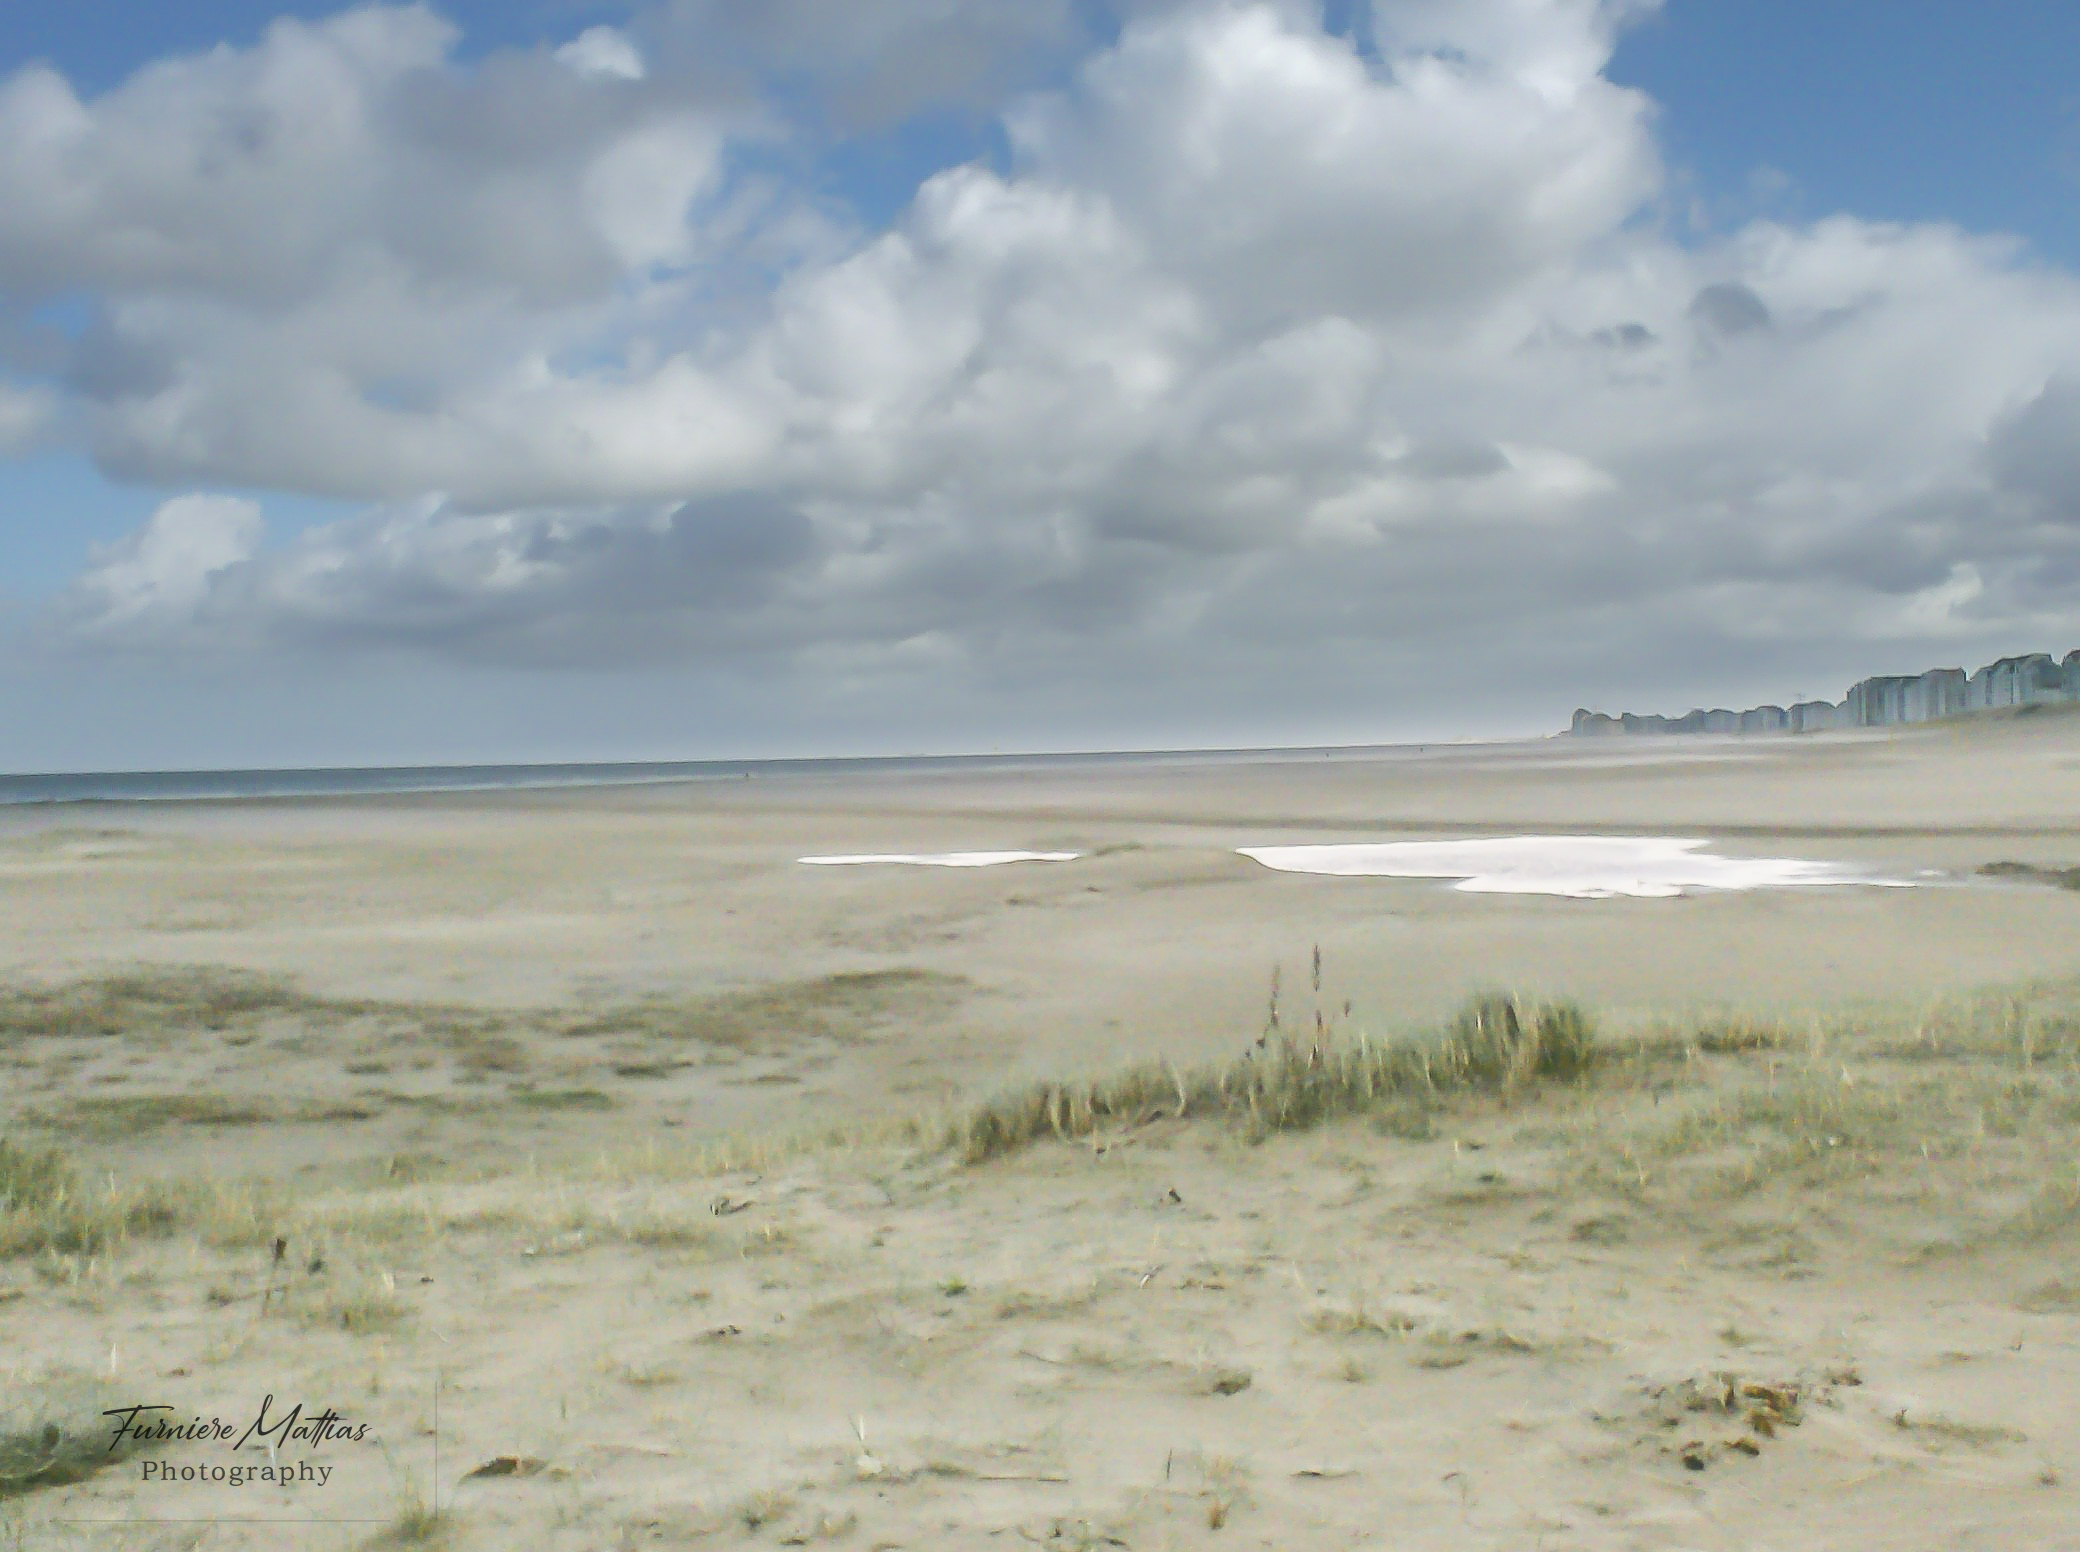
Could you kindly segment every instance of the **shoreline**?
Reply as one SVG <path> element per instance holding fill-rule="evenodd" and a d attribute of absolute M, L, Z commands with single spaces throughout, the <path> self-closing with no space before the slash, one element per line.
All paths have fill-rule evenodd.
<path fill-rule="evenodd" d="M 1237 748 L 1049 751 L 915 755 L 818 756 L 672 761 L 543 762 L 514 764 L 248 768 L 75 772 L 0 773 L 0 809 L 81 803 L 109 804 L 336 798 L 606 789 L 738 781 L 743 779 L 997 773 L 1056 770 L 1274 763 L 1305 757 L 1369 759 L 1439 748 L 1505 748 L 1542 739 L 1521 740 Z M 54 791 L 46 795 L 14 795 L 41 784 L 55 788 L 134 785 L 206 785 L 222 791 Z M 472 777 L 477 773 L 512 773 L 509 779 L 433 780 L 437 776 Z M 293 786 L 294 778 L 341 778 L 336 785 Z M 228 790 L 244 780 L 253 790 Z"/>

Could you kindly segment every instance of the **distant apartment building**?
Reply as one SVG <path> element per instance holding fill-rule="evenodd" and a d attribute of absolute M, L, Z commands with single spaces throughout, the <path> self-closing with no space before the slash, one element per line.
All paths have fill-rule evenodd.
<path fill-rule="evenodd" d="M 1847 725 L 1861 727 L 1890 726 L 1906 721 L 1906 691 L 1915 680 L 1905 676 L 1877 676 L 1860 682 L 1851 687 L 1846 698 Z"/>
<path fill-rule="evenodd" d="M 1970 710 L 1970 681 L 1962 669 L 1933 669 L 1917 676 L 1878 676 L 1851 687 L 1845 703 L 1848 711 L 1845 726 L 1875 727 L 1919 722 Z"/>
<path fill-rule="evenodd" d="M 1577 736 L 1692 733 L 1797 734 L 1845 728 L 1889 727 L 1980 711 L 2062 702 L 2080 703 L 2080 648 L 2057 660 L 2043 652 L 2003 658 L 1968 675 L 1960 668 L 1935 668 L 1916 675 L 1873 676 L 1853 686 L 1839 705 L 1823 701 L 1800 701 L 1787 708 L 1766 704 L 1738 713 L 1722 709 L 1693 710 L 1679 717 L 1623 713 L 1613 716 L 1584 708 L 1576 711 L 1571 730 Z"/>
<path fill-rule="evenodd" d="M 2066 676 L 2049 654 L 2036 653 L 1999 660 L 1971 676 L 1969 692 L 1970 709 L 1996 709 L 2067 698 Z M 2074 655 L 2069 653 L 2067 663 L 2071 664 Z"/>
<path fill-rule="evenodd" d="M 1910 722 L 1923 721 L 1962 713 L 1968 709 L 1969 678 L 1960 667 L 1929 670 L 1910 681 L 1902 698 L 1902 720 Z"/>

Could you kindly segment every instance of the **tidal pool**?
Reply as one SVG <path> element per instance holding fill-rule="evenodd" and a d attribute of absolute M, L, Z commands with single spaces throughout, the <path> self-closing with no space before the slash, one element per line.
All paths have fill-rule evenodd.
<path fill-rule="evenodd" d="M 1294 845 L 1239 848 L 1239 853 L 1278 871 L 1338 875 L 1457 879 L 1455 888 L 1464 892 L 1535 893 L 1585 898 L 1679 896 L 1691 889 L 1736 890 L 1851 885 L 1909 887 L 1905 881 L 1881 878 L 1838 864 L 1787 858 L 1731 858 L 1703 852 L 1710 840 L 1667 837 L 1533 836 L 1447 841 Z"/>

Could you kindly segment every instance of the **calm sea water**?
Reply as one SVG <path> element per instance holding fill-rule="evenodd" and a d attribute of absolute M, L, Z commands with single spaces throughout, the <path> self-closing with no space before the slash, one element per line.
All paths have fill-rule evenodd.
<path fill-rule="evenodd" d="M 993 755 L 600 763 L 0 775 L 0 806 L 30 804 L 315 797 L 634 785 L 735 780 L 760 777 L 926 773 L 1168 763 L 1226 763 L 1299 758 L 1378 757 L 1396 750 L 1342 748 Z"/>

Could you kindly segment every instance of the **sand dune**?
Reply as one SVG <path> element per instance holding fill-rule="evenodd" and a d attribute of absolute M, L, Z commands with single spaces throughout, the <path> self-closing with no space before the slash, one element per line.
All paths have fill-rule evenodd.
<path fill-rule="evenodd" d="M 2080 722 L 2020 718 L 1991 728 L 1613 757 L 1550 745 L 949 777 L 0 814 L 0 1356 L 0 1547 L 902 1547 L 2005 1548 L 2072 1546 L 2080 1308 L 2073 1270 L 2080 1108 L 2080 892 L 2060 886 L 2080 859 Z M 1385 840 L 1450 845 L 1520 835 L 1713 837 L 1718 858 L 1800 858 L 1840 878 L 1921 878 L 1942 888 L 1725 890 L 1592 900 L 1456 890 L 1444 879 L 1275 872 L 1236 849 Z M 382 1447 L 326 1442 L 327 1484 L 146 1482 L 143 1466 L 231 1460 L 182 1441 L 146 1455 L 81 1450 L 106 1406 L 165 1403 L 184 1417 L 249 1414 L 270 1393 L 369 1424 Z M 1498 985 L 1588 1009 L 1601 1053 L 1585 1077 L 1513 1069 L 1351 1098 L 1360 1052 L 1426 1050 L 1471 992 Z M 1043 867 L 799 867 L 798 857 L 863 855 L 897 834 L 920 852 L 1079 854 Z M 1279 1073 L 1344 1095 L 1326 1118 L 1206 1099 Z M 1008 1088 L 1025 1145 L 970 1163 L 954 1124 Z"/>

